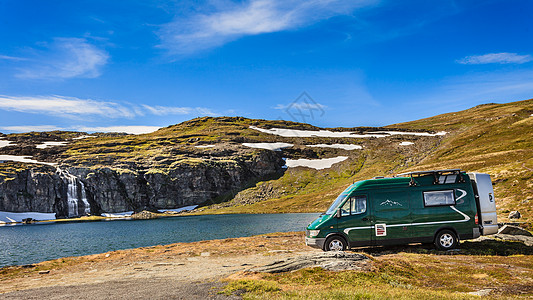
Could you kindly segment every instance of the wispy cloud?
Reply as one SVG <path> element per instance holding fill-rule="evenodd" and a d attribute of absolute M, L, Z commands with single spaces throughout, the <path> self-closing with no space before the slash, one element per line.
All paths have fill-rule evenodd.
<path fill-rule="evenodd" d="M 61 127 L 53 125 L 21 125 L 19 126 L 1 126 L 0 130 L 11 132 L 40 132 L 60 130 L 68 131 L 93 132 L 112 132 L 134 134 L 141 134 L 150 133 L 156 131 L 162 127 L 156 126 L 133 125 L 117 126 L 105 126 L 99 127 L 83 126 L 65 127 Z"/>
<path fill-rule="evenodd" d="M 200 13 L 187 17 L 177 17 L 173 22 L 163 25 L 159 35 L 162 41 L 161 47 L 167 48 L 172 54 L 189 54 L 201 50 L 217 47 L 245 36 L 276 32 L 300 28 L 331 17 L 353 13 L 355 9 L 377 3 L 377 0 L 354 0 L 350 1 L 336 0 L 250 0 L 232 4 L 208 13 Z"/>
<path fill-rule="evenodd" d="M 492 53 L 481 55 L 468 56 L 456 61 L 461 64 L 521 64 L 533 61 L 533 56 L 529 55 L 520 55 L 516 53 L 507 53 Z"/>
<path fill-rule="evenodd" d="M 39 132 L 48 131 L 63 130 L 65 129 L 54 125 L 22 125 L 20 126 L 4 126 L 0 127 L 0 130 L 3 130 L 13 132 L 29 132 L 34 131 Z"/>
<path fill-rule="evenodd" d="M 134 109 L 117 103 L 58 96 L 16 97 L 4 96 L 0 96 L 0 109 L 27 113 L 44 114 L 58 116 L 69 117 L 87 115 L 97 115 L 112 118 L 122 118 L 120 117 L 130 118 L 137 115 Z"/>
<path fill-rule="evenodd" d="M 214 112 L 209 108 L 197 107 L 180 107 L 158 106 L 142 105 L 143 108 L 148 112 L 155 115 L 190 115 L 194 114 L 208 116 L 218 116 L 221 114 Z"/>
<path fill-rule="evenodd" d="M 162 127 L 156 126 L 119 126 L 97 127 L 89 127 L 81 126 L 75 128 L 76 131 L 91 132 L 114 132 L 134 134 L 141 134 L 150 133 L 156 131 Z"/>
<path fill-rule="evenodd" d="M 65 79 L 78 77 L 87 78 L 94 78 L 100 76 L 102 67 L 107 64 L 110 55 L 104 50 L 90 43 L 86 39 L 78 38 L 55 38 L 51 44 L 45 44 L 44 49 L 34 51 L 34 56 L 27 59 L 30 63 L 26 66 L 20 69 L 16 76 L 20 78 L 31 79 Z"/>
<path fill-rule="evenodd" d="M 142 105 L 142 107 L 151 113 L 155 115 L 163 115 L 176 114 L 180 114 L 184 115 L 189 114 L 192 112 L 192 108 L 188 107 L 174 107 L 156 106 Z"/>
<path fill-rule="evenodd" d="M 166 115 L 184 115 L 207 116 L 219 116 L 220 114 L 208 108 L 199 107 L 152 106 L 143 104 L 139 105 L 106 101 L 100 101 L 89 99 L 81 99 L 72 97 L 54 96 L 39 96 L 17 97 L 0 95 L 0 108 L 1 110 L 50 115 L 68 118 L 77 118 L 81 116 L 90 116 L 90 115 L 108 118 L 132 118 L 149 114 L 161 116 Z"/>
<path fill-rule="evenodd" d="M 9 56 L 5 55 L 0 55 L 0 60 L 18 61 L 22 61 L 27 60 L 26 58 L 18 57 Z"/>

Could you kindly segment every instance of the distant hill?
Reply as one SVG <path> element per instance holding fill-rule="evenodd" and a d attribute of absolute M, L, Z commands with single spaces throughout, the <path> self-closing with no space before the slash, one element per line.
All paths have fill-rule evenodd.
<path fill-rule="evenodd" d="M 430 118 L 387 126 L 385 130 L 430 131 L 434 132 L 447 131 L 446 135 L 437 138 L 395 135 L 387 138 L 368 140 L 352 140 L 365 146 L 364 150 L 350 154 L 350 160 L 339 164 L 330 169 L 320 171 L 305 169 L 287 171 L 280 179 L 260 183 L 256 187 L 240 192 L 234 201 L 243 205 L 218 209 L 219 212 L 280 212 L 299 211 L 303 212 L 324 211 L 339 192 L 354 181 L 408 171 L 417 170 L 458 168 L 471 172 L 485 172 L 491 174 L 498 203 L 498 213 L 501 221 L 507 221 L 508 212 L 519 209 L 523 217 L 520 221 L 532 222 L 533 211 L 533 99 L 505 104 L 484 104 L 467 110 L 440 115 Z M 399 141 L 411 141 L 415 145 L 405 146 L 398 146 Z M 245 205 L 254 199 L 266 199 L 253 204 Z"/>

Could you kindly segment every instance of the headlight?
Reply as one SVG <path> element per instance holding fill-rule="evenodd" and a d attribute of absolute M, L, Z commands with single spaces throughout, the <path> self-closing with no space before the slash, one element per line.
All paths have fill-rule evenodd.
<path fill-rule="evenodd" d="M 309 230 L 309 236 L 311 237 L 315 237 L 319 235 L 320 231 L 321 230 Z"/>

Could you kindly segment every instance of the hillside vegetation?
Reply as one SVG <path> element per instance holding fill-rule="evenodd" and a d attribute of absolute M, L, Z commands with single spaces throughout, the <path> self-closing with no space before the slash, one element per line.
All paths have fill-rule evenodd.
<path fill-rule="evenodd" d="M 507 221 L 508 212 L 518 209 L 523 217 L 521 221 L 531 223 L 533 215 L 532 205 L 533 201 L 533 99 L 505 104 L 491 104 L 481 105 L 464 111 L 449 113 L 421 120 L 387 126 L 388 130 L 399 129 L 410 131 L 447 131 L 446 135 L 440 138 L 404 136 L 356 141 L 364 144 L 364 149 L 351 154 L 349 160 L 335 165 L 330 169 L 316 170 L 305 168 L 289 169 L 280 179 L 259 183 L 254 187 L 240 192 L 234 200 L 222 205 L 214 205 L 205 212 L 214 213 L 227 213 L 248 212 L 252 213 L 283 212 L 323 212 L 338 194 L 352 182 L 379 176 L 389 176 L 406 171 L 457 168 L 470 172 L 483 172 L 491 174 L 498 205 L 499 221 Z M 413 146 L 398 146 L 399 140 L 415 142 Z"/>

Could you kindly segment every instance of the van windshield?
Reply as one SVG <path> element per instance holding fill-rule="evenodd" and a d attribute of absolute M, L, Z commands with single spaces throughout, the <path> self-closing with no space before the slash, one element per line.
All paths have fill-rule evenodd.
<path fill-rule="evenodd" d="M 325 213 L 327 215 L 331 215 L 335 213 L 337 208 L 343 201 L 348 195 L 349 194 L 345 191 L 339 195 L 333 203 L 328 209 Z"/>

